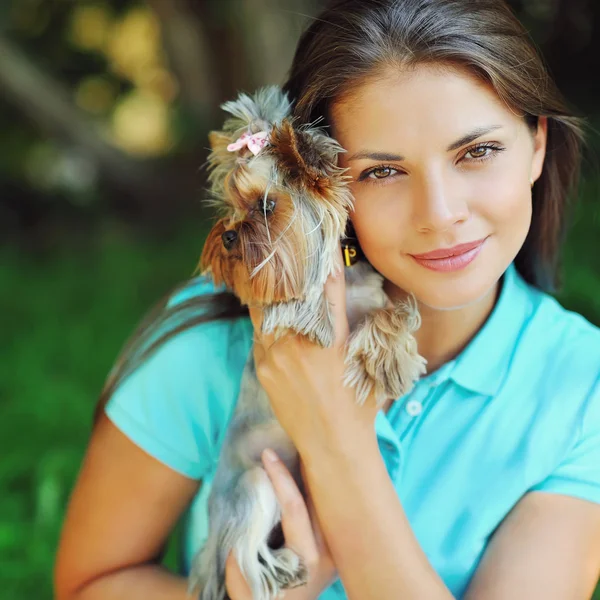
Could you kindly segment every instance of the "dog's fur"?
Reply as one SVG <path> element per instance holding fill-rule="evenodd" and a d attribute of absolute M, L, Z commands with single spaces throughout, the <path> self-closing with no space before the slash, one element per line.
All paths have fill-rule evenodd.
<path fill-rule="evenodd" d="M 320 127 L 297 124 L 291 116 L 291 104 L 279 88 L 272 86 L 259 90 L 252 98 L 244 94 L 222 106 L 230 115 L 221 131 L 209 134 L 212 151 L 209 158 L 212 201 L 222 215 L 207 237 L 200 264 L 202 271 L 234 292 L 244 305 L 263 308 L 262 332 L 280 336 L 291 331 L 327 348 L 334 343 L 333 319 L 323 290 L 326 279 L 338 269 L 335 257 L 353 205 L 346 172 L 336 165 L 341 146 Z M 297 452 L 272 413 L 268 398 L 258 382 L 251 352 L 243 374 L 239 399 L 222 449 L 209 500 L 209 537 L 191 568 L 190 589 L 200 588 L 202 600 L 221 600 L 225 599 L 225 560 L 233 552 L 256 600 L 271 600 L 282 590 L 306 583 L 307 573 L 299 556 L 284 546 L 276 547 L 271 535 L 281 520 L 280 506 L 260 460 L 262 450 L 269 446 L 277 452 L 302 487 Z M 383 278 L 364 260 L 345 270 L 348 318 L 352 330 L 347 344 L 345 384 L 355 389 L 357 402 L 362 404 L 371 396 L 379 405 L 405 394 L 424 371 L 424 361 L 418 354 L 413 333 L 419 325 L 419 317 L 413 302 L 392 305 L 382 289 Z M 255 156 L 246 148 L 231 152 L 226 148 L 243 133 L 253 133 L 268 131 L 268 144 Z M 237 234 L 236 242 L 225 247 L 222 236 L 225 231 Z"/>

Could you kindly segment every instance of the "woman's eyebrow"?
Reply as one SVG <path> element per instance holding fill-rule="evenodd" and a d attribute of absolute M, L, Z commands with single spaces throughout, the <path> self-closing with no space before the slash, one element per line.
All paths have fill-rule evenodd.
<path fill-rule="evenodd" d="M 354 154 L 348 158 L 348 161 L 363 159 L 370 159 L 380 161 L 401 161 L 405 158 L 396 154 L 379 152 L 361 151 Z"/>
<path fill-rule="evenodd" d="M 488 133 L 497 129 L 501 129 L 503 127 L 500 125 L 493 125 L 489 126 L 479 127 L 461 138 L 448 146 L 447 151 L 452 151 L 457 149 L 467 144 Z"/>
<path fill-rule="evenodd" d="M 476 128 L 461 138 L 449 145 L 446 150 L 448 152 L 455 150 L 467 144 L 488 133 L 497 129 L 501 129 L 502 125 L 491 125 Z M 365 150 L 355 153 L 349 157 L 348 161 L 363 159 L 368 159 L 380 161 L 400 161 L 404 160 L 404 157 L 400 155 L 386 152 L 375 152 Z"/>

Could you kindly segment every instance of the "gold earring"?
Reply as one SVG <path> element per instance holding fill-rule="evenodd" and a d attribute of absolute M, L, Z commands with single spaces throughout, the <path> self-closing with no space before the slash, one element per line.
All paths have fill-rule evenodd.
<path fill-rule="evenodd" d="M 530 181 L 531 187 L 532 189 L 534 185 L 534 181 L 533 178 L 530 178 Z"/>

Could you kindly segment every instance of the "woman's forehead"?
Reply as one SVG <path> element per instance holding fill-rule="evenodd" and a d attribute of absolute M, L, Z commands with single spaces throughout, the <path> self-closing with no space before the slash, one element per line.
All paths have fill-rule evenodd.
<path fill-rule="evenodd" d="M 505 105 L 491 86 L 467 71 L 463 70 L 424 66 L 420 66 L 407 72 L 390 71 L 367 80 L 333 105 L 331 110 L 332 124 L 335 136 L 350 139 L 370 137 L 384 138 L 401 133 L 404 137 L 440 134 L 438 135 L 461 133 L 474 127 L 515 126 L 521 119 Z"/>

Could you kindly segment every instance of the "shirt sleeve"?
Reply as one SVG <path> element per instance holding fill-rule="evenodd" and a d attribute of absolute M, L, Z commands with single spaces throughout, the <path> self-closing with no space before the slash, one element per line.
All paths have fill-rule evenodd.
<path fill-rule="evenodd" d="M 551 474 L 532 489 L 536 491 L 542 491 L 562 494 L 600 503 L 600 377 L 598 377 L 595 384 L 585 400 L 580 423 L 580 433 L 575 443 L 568 454 Z"/>
<path fill-rule="evenodd" d="M 165 343 L 120 384 L 107 403 L 105 411 L 110 420 L 141 449 L 174 470 L 190 478 L 201 479 L 215 468 L 222 439 L 237 400 L 242 372 L 250 347 L 250 329 L 243 319 L 232 321 L 222 320 L 201 324 L 177 334 Z"/>

